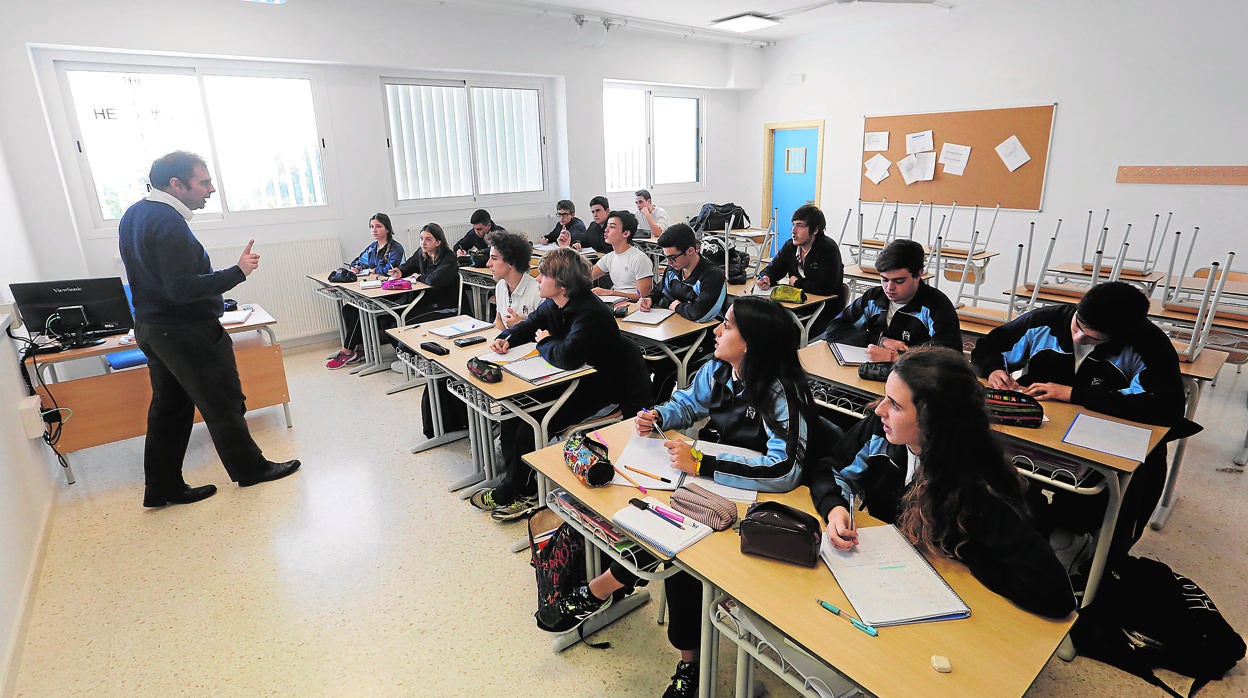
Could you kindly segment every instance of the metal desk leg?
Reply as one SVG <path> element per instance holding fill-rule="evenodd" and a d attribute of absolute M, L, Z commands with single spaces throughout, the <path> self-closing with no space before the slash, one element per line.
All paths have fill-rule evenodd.
<path fill-rule="evenodd" d="M 713 698 L 715 691 L 716 662 L 717 656 L 717 630 L 713 627 L 711 620 L 716 592 L 715 586 L 706 579 L 702 579 L 702 603 L 701 628 L 699 654 L 699 698 Z"/>
<path fill-rule="evenodd" d="M 1244 443 L 1239 453 L 1234 457 L 1233 462 L 1238 465 L 1242 466 L 1248 463 L 1248 433 L 1246 433 Z"/>
<path fill-rule="evenodd" d="M 1149 526 L 1154 530 L 1161 530 L 1165 525 L 1177 502 L 1177 489 L 1178 479 L 1188 439 L 1184 438 L 1177 442 L 1159 502 L 1149 521 Z M 1193 418 L 1198 406 L 1202 390 L 1201 382 L 1190 376 L 1182 376 L 1185 389 L 1185 405 L 1184 416 L 1189 419 Z"/>
<path fill-rule="evenodd" d="M 1103 574 L 1121 506 L 1123 493 L 1129 485 L 1132 473 L 1118 472 L 1113 474 L 1106 473 L 1108 500 L 1089 572 L 1081 607 L 1087 607 L 1092 603 Z"/>

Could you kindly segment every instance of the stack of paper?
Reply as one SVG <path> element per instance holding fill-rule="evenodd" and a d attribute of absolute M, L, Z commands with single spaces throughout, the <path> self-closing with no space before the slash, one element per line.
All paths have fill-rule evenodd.
<path fill-rule="evenodd" d="M 857 366 L 870 361 L 865 347 L 860 347 L 839 343 L 830 343 L 833 354 L 841 366 Z"/>
<path fill-rule="evenodd" d="M 221 316 L 220 321 L 222 325 L 231 325 L 243 323 L 251 316 L 253 310 L 249 307 L 243 305 L 239 310 L 226 312 Z"/>
<path fill-rule="evenodd" d="M 430 332 L 444 338 L 452 338 L 484 329 L 492 327 L 491 323 L 475 319 L 471 319 L 466 321 L 431 329 Z"/>
<path fill-rule="evenodd" d="M 563 376 L 587 369 L 588 365 L 569 370 L 556 367 L 548 362 L 542 356 L 537 356 L 526 359 L 518 360 L 503 364 L 503 370 L 525 381 L 538 385 L 555 380 Z"/>

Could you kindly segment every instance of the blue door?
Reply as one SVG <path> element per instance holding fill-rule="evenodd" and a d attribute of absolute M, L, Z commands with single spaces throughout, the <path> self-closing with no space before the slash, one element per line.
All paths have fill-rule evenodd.
<path fill-rule="evenodd" d="M 814 202 L 816 196 L 817 174 L 820 154 L 818 150 L 819 130 L 815 128 L 775 130 L 772 164 L 772 190 L 771 194 L 772 208 L 778 208 L 776 250 L 791 238 L 791 220 L 793 212 L 800 206 Z M 769 220 L 770 210 L 763 213 L 763 220 Z"/>

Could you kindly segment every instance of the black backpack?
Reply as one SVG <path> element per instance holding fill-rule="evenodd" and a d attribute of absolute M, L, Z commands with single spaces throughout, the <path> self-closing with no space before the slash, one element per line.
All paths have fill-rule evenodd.
<path fill-rule="evenodd" d="M 731 229 L 744 229 L 750 227 L 750 218 L 743 208 L 733 203 L 729 203 L 720 205 L 708 203 L 701 208 L 699 214 L 689 220 L 689 225 L 696 231 L 723 231 L 727 222 L 731 220 Z"/>
<path fill-rule="evenodd" d="M 728 284 L 740 284 L 745 283 L 750 262 L 750 257 L 748 253 L 730 247 L 727 280 Z M 701 243 L 700 255 L 713 265 L 722 268 L 724 264 L 723 244 L 718 240 L 709 237 Z"/>
<path fill-rule="evenodd" d="M 1207 594 L 1193 581 L 1175 572 L 1159 561 L 1129 556 L 1101 581 L 1094 604 L 1081 610 L 1070 636 L 1080 655 L 1107 663 L 1135 675 L 1175 696 L 1182 696 L 1157 678 L 1153 671 L 1159 667 L 1195 678 L 1188 696 L 1192 696 L 1209 681 L 1221 679 L 1245 654 L 1245 641 L 1228 624 Z"/>

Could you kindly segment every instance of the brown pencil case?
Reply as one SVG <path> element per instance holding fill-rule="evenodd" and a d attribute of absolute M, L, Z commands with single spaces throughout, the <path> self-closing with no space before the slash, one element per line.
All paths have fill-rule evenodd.
<path fill-rule="evenodd" d="M 694 482 L 675 489 L 670 498 L 671 506 L 679 512 L 717 531 L 725 530 L 735 522 L 737 517 L 737 505 L 730 500 L 703 488 Z"/>

